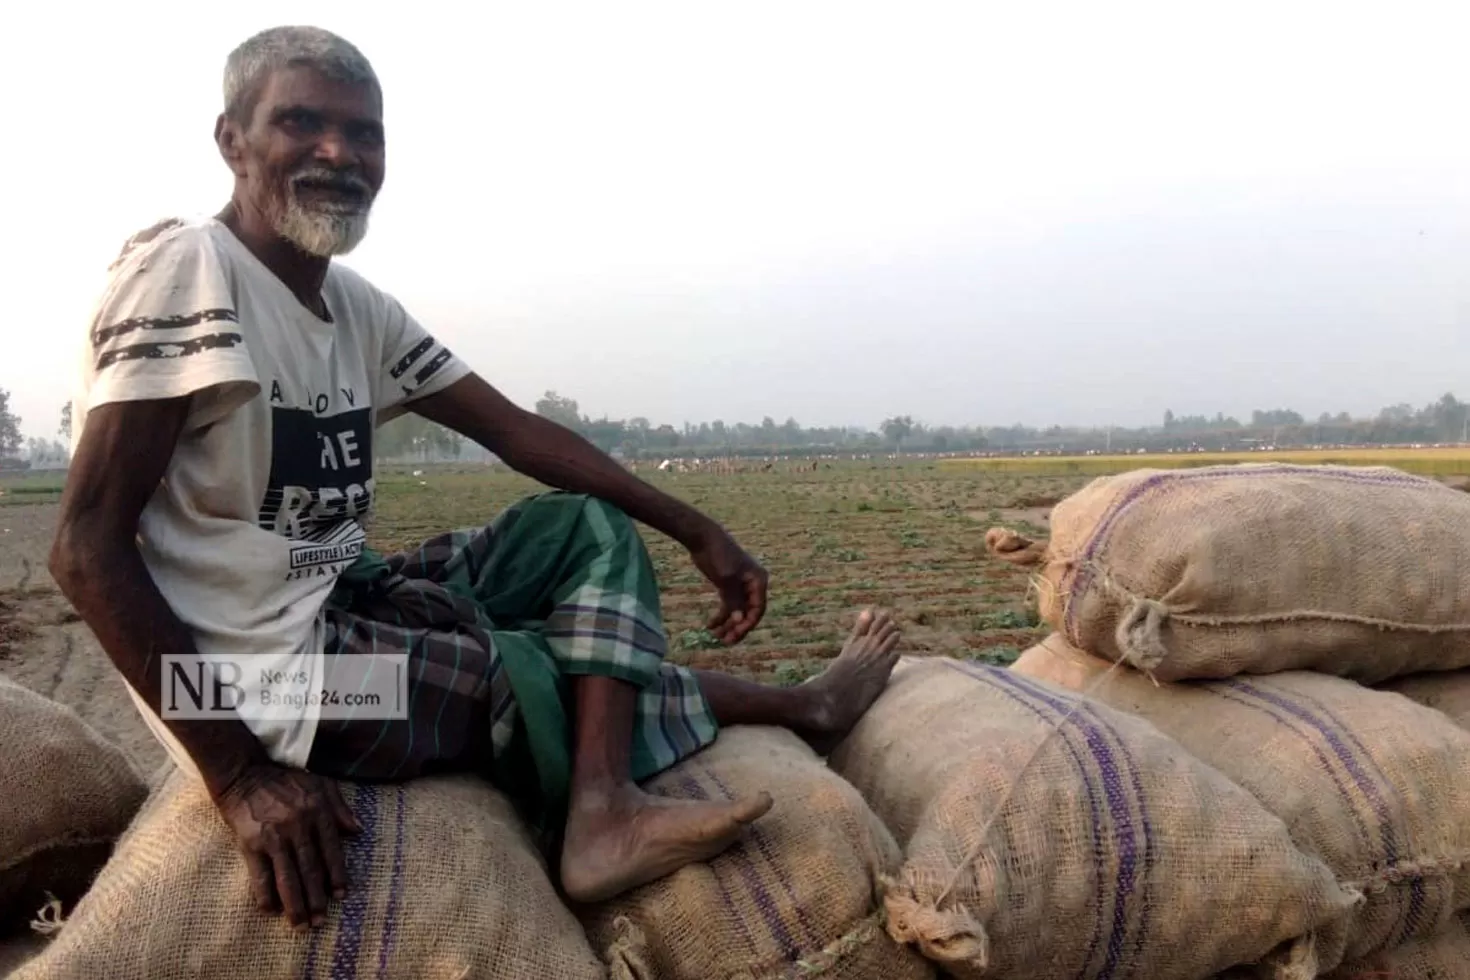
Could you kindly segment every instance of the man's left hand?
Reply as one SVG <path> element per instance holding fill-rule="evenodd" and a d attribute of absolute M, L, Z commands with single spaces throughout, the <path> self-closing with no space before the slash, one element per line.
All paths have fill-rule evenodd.
<path fill-rule="evenodd" d="M 706 625 L 713 635 L 727 646 L 738 643 L 758 625 L 765 613 L 769 575 L 765 568 L 738 545 L 730 535 L 721 528 L 716 528 L 690 550 L 694 563 L 719 592 L 720 607 Z"/>

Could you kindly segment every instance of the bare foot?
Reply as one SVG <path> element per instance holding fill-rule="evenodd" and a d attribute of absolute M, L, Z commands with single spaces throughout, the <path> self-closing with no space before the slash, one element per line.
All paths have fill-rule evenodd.
<path fill-rule="evenodd" d="M 802 685 L 800 689 L 809 691 L 811 703 L 807 711 L 807 720 L 801 732 L 819 753 L 826 754 L 844 738 L 883 691 L 898 660 L 899 626 L 889 613 L 863 610 L 844 649 L 821 674 Z"/>
<path fill-rule="evenodd" d="M 736 842 L 746 826 L 770 810 L 774 800 L 764 791 L 755 798 L 725 803 L 678 800 L 646 794 L 630 784 L 606 797 L 586 797 L 574 803 L 568 818 L 561 863 L 561 882 L 569 898 L 584 903 L 600 902 L 671 874 L 686 865 L 708 861 Z"/>

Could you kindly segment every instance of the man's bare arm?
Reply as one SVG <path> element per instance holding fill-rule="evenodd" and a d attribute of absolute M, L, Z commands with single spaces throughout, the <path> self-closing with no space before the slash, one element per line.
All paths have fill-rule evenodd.
<path fill-rule="evenodd" d="M 164 401 L 115 403 L 99 406 L 88 415 L 62 496 L 59 526 L 50 557 L 50 571 L 64 594 L 92 630 L 116 667 L 156 714 L 160 709 L 163 662 L 164 656 L 193 657 L 196 651 L 193 638 L 162 596 L 142 560 L 136 541 L 140 516 L 161 481 L 188 416 L 188 398 Z M 212 796 L 218 799 L 249 767 L 269 761 L 261 743 L 232 711 L 207 721 L 163 720 L 196 763 Z"/>
<path fill-rule="evenodd" d="M 109 658 L 155 713 L 159 714 L 163 658 L 196 656 L 194 639 L 161 594 L 141 558 L 136 542 L 140 515 L 161 482 L 187 419 L 189 398 L 110 404 L 97 407 L 87 416 L 62 499 L 60 523 L 49 561 L 54 579 L 99 640 Z M 339 835 L 361 830 L 333 780 L 275 764 L 255 735 L 233 711 L 222 711 L 205 721 L 160 718 L 193 759 L 213 800 L 240 843 L 257 903 L 262 910 L 280 910 L 298 927 L 325 922 L 329 892 L 341 898 L 348 885 L 345 858 Z"/>
<path fill-rule="evenodd" d="M 413 412 L 453 430 L 487 448 L 515 470 L 549 486 L 606 500 L 633 518 L 684 544 L 697 566 L 718 590 L 722 604 L 707 624 L 724 643 L 736 643 L 758 625 L 765 611 L 768 574 L 752 557 L 745 553 L 719 524 L 691 506 L 641 480 L 575 432 L 515 405 L 479 376 L 472 374 L 441 391 L 411 403 Z"/>

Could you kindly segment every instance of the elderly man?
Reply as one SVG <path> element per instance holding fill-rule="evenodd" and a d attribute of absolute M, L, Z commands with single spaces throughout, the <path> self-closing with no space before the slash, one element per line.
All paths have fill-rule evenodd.
<path fill-rule="evenodd" d="M 636 478 L 576 434 L 515 406 L 456 358 L 389 296 L 332 260 L 361 241 L 386 168 L 381 88 L 367 60 L 347 41 L 316 28 L 265 30 L 230 54 L 215 141 L 235 180 L 230 203 L 213 219 L 164 221 L 126 243 L 94 314 L 76 406 L 78 436 L 51 562 L 53 574 L 124 677 L 143 715 L 178 764 L 197 773 L 241 844 L 258 901 L 303 928 L 322 922 L 330 897 L 347 891 L 341 836 L 358 828 L 334 780 L 403 780 L 438 772 L 477 772 L 511 789 L 556 832 L 561 884 L 573 900 L 599 901 L 720 853 L 773 804 L 768 795 L 730 801 L 677 801 L 646 794 L 637 784 L 710 744 L 722 724 L 787 726 L 820 747 L 845 734 L 878 695 L 894 666 L 897 629 L 888 616 L 864 611 L 844 650 L 818 679 L 785 690 L 665 664 L 666 640 L 652 567 L 634 519 L 680 541 L 720 595 L 711 630 L 726 643 L 740 642 L 763 617 L 768 574 L 713 520 Z M 483 528 L 447 533 L 406 554 L 382 558 L 366 550 L 363 521 L 373 504 L 373 429 L 407 410 L 454 429 L 553 490 L 520 502 Z M 294 677 L 313 690 L 360 681 L 396 655 L 407 667 L 407 716 L 331 715 L 310 699 L 294 710 L 269 710 L 269 684 Z M 202 719 L 163 710 L 164 662 L 248 665 L 226 682 L 242 695 L 233 709 Z"/>

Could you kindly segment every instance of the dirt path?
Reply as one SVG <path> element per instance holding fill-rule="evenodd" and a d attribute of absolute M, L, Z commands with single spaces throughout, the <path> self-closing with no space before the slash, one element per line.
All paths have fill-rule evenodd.
<path fill-rule="evenodd" d="M 58 509 L 55 504 L 38 505 L 9 505 L 0 507 L 0 593 L 34 586 L 55 587 L 46 568 L 47 556 L 55 530 Z"/>
<path fill-rule="evenodd" d="M 142 721 L 124 683 L 88 629 L 57 590 L 45 567 L 56 519 L 55 505 L 0 507 L 0 675 L 71 707 L 110 741 L 121 746 L 146 778 L 165 760 L 166 755 Z"/>

